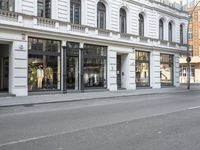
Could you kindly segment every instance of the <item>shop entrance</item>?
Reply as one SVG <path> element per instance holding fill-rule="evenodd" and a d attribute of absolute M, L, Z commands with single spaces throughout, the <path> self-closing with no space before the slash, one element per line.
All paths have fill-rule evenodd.
<path fill-rule="evenodd" d="M 120 89 L 121 87 L 121 55 L 117 55 L 117 88 Z"/>
<path fill-rule="evenodd" d="M 9 89 L 9 45 L 7 44 L 0 44 L 0 55 L 1 53 L 0 58 L 0 93 L 4 93 L 5 92 L 7 93 Z"/>
<path fill-rule="evenodd" d="M 67 73 L 67 89 L 70 90 L 78 90 L 79 88 L 79 77 L 78 73 L 79 67 L 79 60 L 78 62 L 79 58 L 77 57 L 68 57 L 67 60 L 67 65 L 66 63 L 67 69 L 66 67 Z"/>
<path fill-rule="evenodd" d="M 79 43 L 71 42 L 67 42 L 67 46 L 62 48 L 64 48 L 64 56 L 63 60 L 64 70 L 63 68 L 64 74 L 64 78 L 63 90 L 66 91 L 78 91 L 80 89 L 79 84 L 80 79 L 79 72 L 80 72 L 79 56 L 80 49 L 79 48 Z"/>

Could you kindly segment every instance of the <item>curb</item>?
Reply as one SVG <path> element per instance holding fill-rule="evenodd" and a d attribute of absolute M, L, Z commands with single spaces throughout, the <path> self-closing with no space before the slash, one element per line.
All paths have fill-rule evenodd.
<path fill-rule="evenodd" d="M 174 93 L 172 94 L 182 93 L 194 91 L 200 91 L 193 89 L 195 90 L 186 91 L 188 90 L 179 91 L 163 92 L 157 93 L 159 92 L 147 93 L 137 94 L 127 95 L 111 96 L 100 97 L 84 98 L 75 99 L 63 100 L 54 100 L 50 101 L 38 102 L 24 103 L 14 104 L 10 104 L 0 105 L 0 108 L 11 107 L 23 106 L 26 107 L 31 107 L 35 105 L 41 105 L 48 104 L 61 103 L 72 102 L 85 101 L 89 101 L 95 99 L 109 99 L 113 98 L 128 97 L 136 96 L 153 95 L 158 95 L 167 94 Z"/>

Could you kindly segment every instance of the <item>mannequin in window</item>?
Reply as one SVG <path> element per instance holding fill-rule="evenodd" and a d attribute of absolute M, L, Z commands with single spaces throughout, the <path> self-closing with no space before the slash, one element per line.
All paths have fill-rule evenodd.
<path fill-rule="evenodd" d="M 40 65 L 37 70 L 37 75 L 38 85 L 37 83 L 38 88 L 42 88 L 42 83 L 44 76 L 44 72 L 42 68 L 42 65 Z"/>
<path fill-rule="evenodd" d="M 45 70 L 45 75 L 47 83 L 47 87 L 51 87 L 53 83 L 53 71 L 52 67 L 48 66 Z"/>

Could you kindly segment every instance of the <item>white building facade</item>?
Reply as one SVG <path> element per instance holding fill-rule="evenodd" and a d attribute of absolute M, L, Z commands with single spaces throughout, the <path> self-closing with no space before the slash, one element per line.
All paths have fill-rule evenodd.
<path fill-rule="evenodd" d="M 59 91 L 63 92 L 95 90 L 99 90 L 106 89 L 111 91 L 115 91 L 120 89 L 133 90 L 143 87 L 154 88 L 160 88 L 168 86 L 179 87 L 179 53 L 186 50 L 186 36 L 188 14 L 177 8 L 162 3 L 162 2 L 155 0 L 56 0 L 0 0 L 0 91 L 14 94 L 17 96 L 25 96 L 35 92 L 44 92 Z"/>

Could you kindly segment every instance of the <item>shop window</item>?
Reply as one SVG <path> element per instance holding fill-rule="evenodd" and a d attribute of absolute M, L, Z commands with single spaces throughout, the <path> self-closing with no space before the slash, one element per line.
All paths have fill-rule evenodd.
<path fill-rule="evenodd" d="M 173 84 L 173 55 L 163 54 L 161 54 L 160 57 L 160 71 L 161 85 L 164 86 L 172 86 Z"/>
<path fill-rule="evenodd" d="M 38 17 L 51 18 L 51 0 L 38 0 L 37 3 L 37 13 Z"/>
<path fill-rule="evenodd" d="M 150 53 L 148 52 L 136 51 L 136 83 L 137 87 L 148 86 L 150 86 Z"/>
<path fill-rule="evenodd" d="M 13 0 L 0 0 L 0 10 L 9 11 L 14 11 L 15 7 L 15 1 Z"/>
<path fill-rule="evenodd" d="M 28 83 L 29 91 L 37 91 L 56 90 L 60 90 L 60 47 L 61 43 L 60 41 L 41 39 L 33 38 L 29 38 L 28 65 Z"/>
<path fill-rule="evenodd" d="M 74 24 L 81 24 L 81 0 L 70 0 L 70 22 Z"/>
<path fill-rule="evenodd" d="M 106 88 L 107 86 L 107 47 L 94 45 L 85 44 L 84 47 L 84 58 L 83 62 L 84 70 L 84 86 L 87 88 L 93 87 L 94 88 Z"/>
<path fill-rule="evenodd" d="M 105 5 L 101 2 L 98 2 L 97 7 L 97 27 L 101 29 L 106 29 L 106 9 Z"/>

